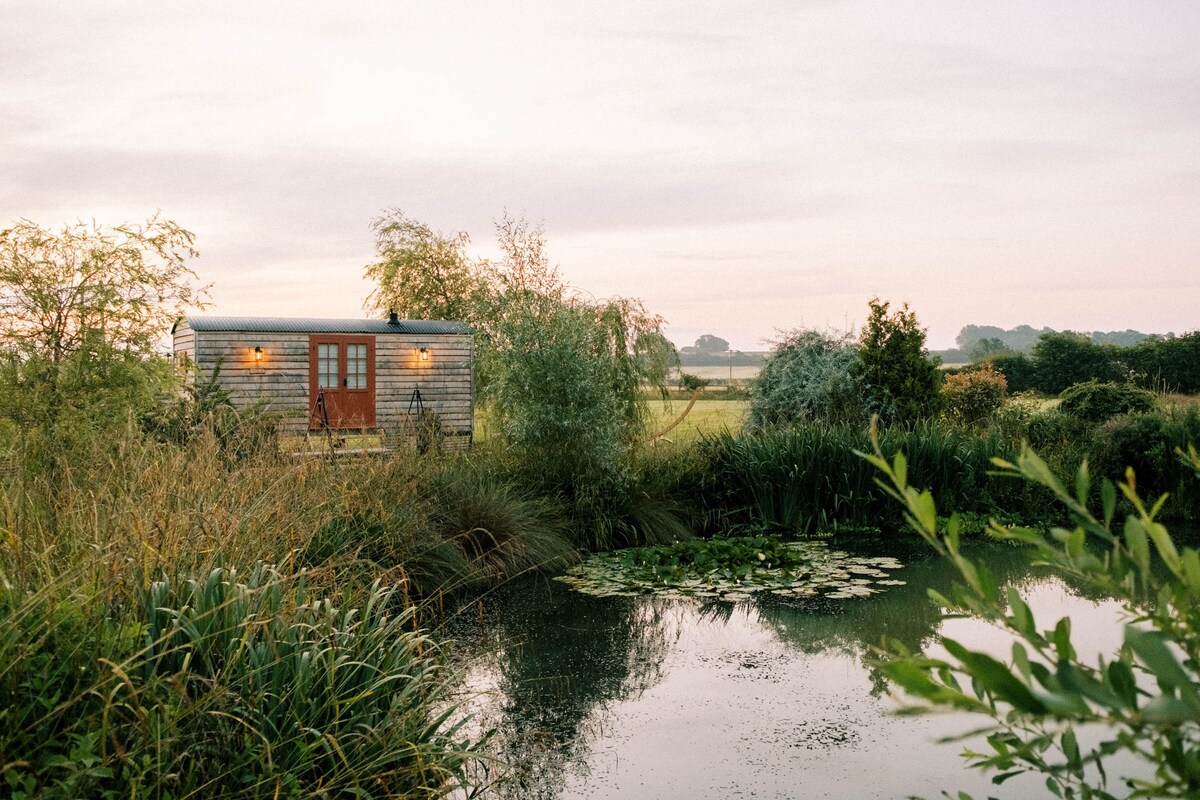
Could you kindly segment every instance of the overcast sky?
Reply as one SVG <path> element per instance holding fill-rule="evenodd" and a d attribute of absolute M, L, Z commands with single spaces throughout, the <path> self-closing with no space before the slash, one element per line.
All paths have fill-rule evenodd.
<path fill-rule="evenodd" d="M 286 2 L 0 2 L 0 228 L 22 217 L 50 227 L 81 218 L 107 223 L 142 220 L 157 210 L 198 234 L 196 270 L 213 288 L 214 314 L 360 316 L 369 287 L 361 273 L 374 254 L 369 220 L 394 206 L 444 232 L 467 231 L 481 255 L 493 248 L 493 221 L 504 211 L 544 223 L 550 254 L 569 282 L 598 296 L 635 295 L 667 319 L 677 345 L 711 332 L 752 350 L 784 328 L 860 326 L 870 297 L 909 302 L 929 331 L 930 346 L 947 348 L 965 323 L 1185 332 L 1200 326 L 1200 2 L 960 2 L 773 0 L 762 2 Z"/>

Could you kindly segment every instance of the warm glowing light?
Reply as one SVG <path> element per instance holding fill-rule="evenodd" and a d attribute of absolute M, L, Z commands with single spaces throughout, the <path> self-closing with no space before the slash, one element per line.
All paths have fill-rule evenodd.
<path fill-rule="evenodd" d="M 263 351 L 260 345 L 254 348 L 254 358 L 256 362 L 261 362 L 263 358 Z"/>
<path fill-rule="evenodd" d="M 429 360 L 430 356 L 429 352 L 427 348 L 420 348 L 419 352 L 420 356 L 420 360 L 425 361 Z"/>

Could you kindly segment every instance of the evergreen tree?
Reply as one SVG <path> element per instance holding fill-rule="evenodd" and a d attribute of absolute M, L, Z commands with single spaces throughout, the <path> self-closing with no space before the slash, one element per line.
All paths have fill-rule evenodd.
<path fill-rule="evenodd" d="M 869 413 L 878 414 L 884 422 L 909 422 L 930 417 L 938 413 L 942 405 L 941 386 L 942 378 L 938 362 L 928 357 L 925 348 L 926 331 L 919 326 L 915 313 L 905 304 L 889 315 L 890 304 L 875 298 L 869 302 L 871 314 L 861 333 L 857 375 Z"/>

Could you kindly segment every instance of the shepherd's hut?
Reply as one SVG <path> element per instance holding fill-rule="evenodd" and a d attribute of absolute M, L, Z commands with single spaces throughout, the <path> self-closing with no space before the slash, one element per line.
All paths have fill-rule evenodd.
<path fill-rule="evenodd" d="M 472 368 L 473 342 L 467 326 L 457 321 L 399 320 L 394 313 L 388 320 L 186 316 L 172 327 L 174 355 L 178 363 L 196 367 L 202 376 L 214 377 L 240 408 L 265 399 L 269 410 L 280 413 L 284 430 L 295 434 L 310 431 L 405 431 L 435 421 L 440 434 L 469 442 L 473 432 Z"/>

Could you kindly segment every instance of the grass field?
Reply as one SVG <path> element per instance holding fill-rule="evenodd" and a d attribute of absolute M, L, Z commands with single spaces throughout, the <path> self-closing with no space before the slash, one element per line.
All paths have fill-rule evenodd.
<path fill-rule="evenodd" d="M 671 441 L 692 441 L 704 434 L 715 434 L 725 428 L 736 430 L 742 425 L 748 412 L 749 404 L 744 400 L 718 400 L 702 399 L 697 401 L 684 420 L 667 433 L 664 438 Z M 656 434 L 664 430 L 680 416 L 688 406 L 688 400 L 674 399 L 666 403 L 652 402 L 650 408 L 652 415 L 652 433 Z"/>

